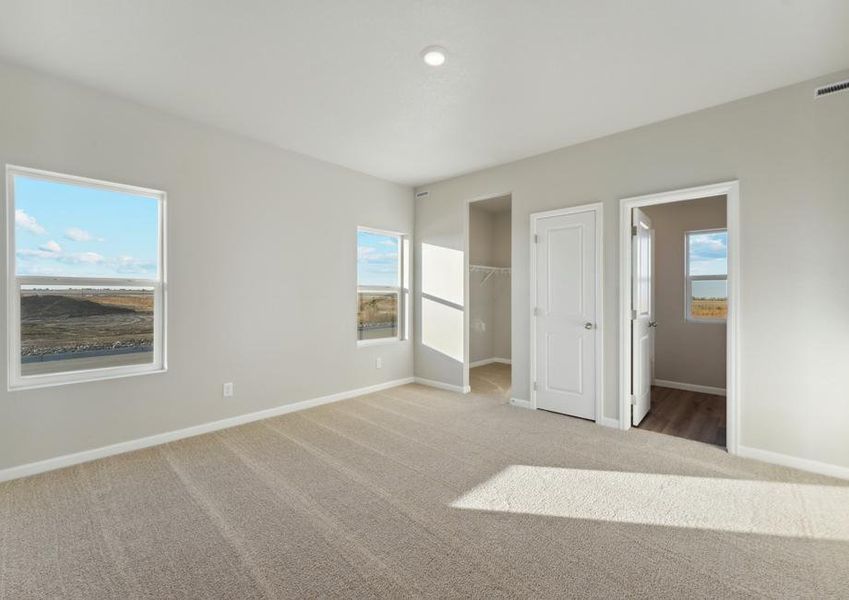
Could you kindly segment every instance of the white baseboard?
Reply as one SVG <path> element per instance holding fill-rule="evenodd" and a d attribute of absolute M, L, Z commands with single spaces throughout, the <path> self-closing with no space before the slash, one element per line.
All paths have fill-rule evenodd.
<path fill-rule="evenodd" d="M 761 449 L 743 446 L 738 446 L 737 455 L 742 457 L 749 458 L 778 465 L 794 468 L 819 474 L 849 480 L 849 467 L 845 467 L 813 460 L 801 458 Z"/>
<path fill-rule="evenodd" d="M 726 396 L 726 389 L 722 388 L 685 383 L 670 381 L 666 380 L 654 379 L 652 385 L 668 388 L 717 395 Z"/>
<path fill-rule="evenodd" d="M 469 367 L 472 368 L 483 366 L 494 363 L 506 364 L 508 365 L 512 364 L 511 359 L 494 357 L 490 358 L 481 360 L 469 363 Z"/>
<path fill-rule="evenodd" d="M 531 402 L 529 400 L 519 399 L 514 397 L 510 399 L 510 404 L 517 407 L 528 409 L 532 408 Z"/>
<path fill-rule="evenodd" d="M 29 476 L 94 460 L 162 444 L 285 414 L 303 410 L 415 382 L 414 377 L 409 377 L 302 401 L 181 429 L 127 441 L 0 470 L 0 482 Z"/>
<path fill-rule="evenodd" d="M 463 394 L 467 394 L 471 391 L 470 386 L 459 386 L 442 382 L 440 381 L 432 380 L 419 377 L 415 377 L 413 382 L 423 385 L 436 388 Z"/>
<path fill-rule="evenodd" d="M 595 422 L 598 424 L 607 427 L 616 429 L 620 429 L 620 423 L 618 419 L 610 418 L 602 416 Z"/>

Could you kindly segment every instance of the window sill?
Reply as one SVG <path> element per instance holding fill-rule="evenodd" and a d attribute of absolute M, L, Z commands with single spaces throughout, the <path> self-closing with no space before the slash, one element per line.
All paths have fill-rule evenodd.
<path fill-rule="evenodd" d="M 396 337 L 391 338 L 387 338 L 364 340 L 357 340 L 357 347 L 365 347 L 379 345 L 396 344 L 404 342 L 406 340 Z"/>
<path fill-rule="evenodd" d="M 142 370 L 124 370 L 105 373 L 105 369 L 74 373 L 70 376 L 66 373 L 53 377 L 39 377 L 25 378 L 14 383 L 9 384 L 7 390 L 13 392 L 62 386 L 81 383 L 86 383 L 140 376 L 167 373 L 167 367 L 156 366 Z"/>

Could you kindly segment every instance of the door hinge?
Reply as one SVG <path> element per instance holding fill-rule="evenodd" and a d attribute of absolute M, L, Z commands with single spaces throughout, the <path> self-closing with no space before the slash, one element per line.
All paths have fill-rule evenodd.
<path fill-rule="evenodd" d="M 633 236 L 637 236 L 638 230 L 638 229 L 636 225 L 632 225 L 631 230 L 631 235 Z"/>
<path fill-rule="evenodd" d="M 534 234 L 534 236 L 533 240 L 535 244 L 539 244 L 540 242 L 540 238 L 538 234 Z"/>
<path fill-rule="evenodd" d="M 632 395 L 630 397 L 630 404 L 633 406 L 637 405 L 636 404 L 636 396 Z"/>
<path fill-rule="evenodd" d="M 537 391 L 538 389 L 538 385 L 536 381 L 534 381 L 532 385 L 534 391 Z"/>
<path fill-rule="evenodd" d="M 631 311 L 631 320 L 636 320 L 637 316 L 637 311 L 633 309 Z"/>
<path fill-rule="evenodd" d="M 536 317 L 540 316 L 541 315 L 541 311 L 539 307 L 535 307 L 533 311 L 533 315 Z"/>

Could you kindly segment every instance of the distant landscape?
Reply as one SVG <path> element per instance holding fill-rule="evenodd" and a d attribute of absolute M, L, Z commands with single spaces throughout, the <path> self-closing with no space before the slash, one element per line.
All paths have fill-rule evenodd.
<path fill-rule="evenodd" d="M 360 293 L 358 309 L 358 339 L 362 340 L 383 338 L 396 336 L 398 332 L 398 303 L 396 294 Z"/>
<path fill-rule="evenodd" d="M 21 298 L 21 358 L 23 375 L 125 364 L 135 364 L 152 361 L 153 339 L 153 294 L 152 290 L 98 289 L 41 289 L 22 289 Z M 103 366 L 97 363 L 102 356 Z M 77 361 L 84 358 L 88 361 Z"/>
<path fill-rule="evenodd" d="M 728 307 L 728 303 L 727 299 L 721 298 L 693 298 L 691 302 L 691 309 L 692 317 L 696 318 L 713 319 L 723 319 L 727 318 Z"/>

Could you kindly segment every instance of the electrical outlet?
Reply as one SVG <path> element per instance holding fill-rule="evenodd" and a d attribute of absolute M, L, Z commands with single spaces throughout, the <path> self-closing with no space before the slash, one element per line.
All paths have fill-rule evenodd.
<path fill-rule="evenodd" d="M 234 389 L 233 384 L 232 382 L 228 382 L 223 384 L 223 396 L 226 397 L 232 397 L 234 394 Z"/>
<path fill-rule="evenodd" d="M 375 363 L 375 368 L 377 369 L 381 369 L 382 367 L 382 359 L 381 357 L 377 357 Z"/>

